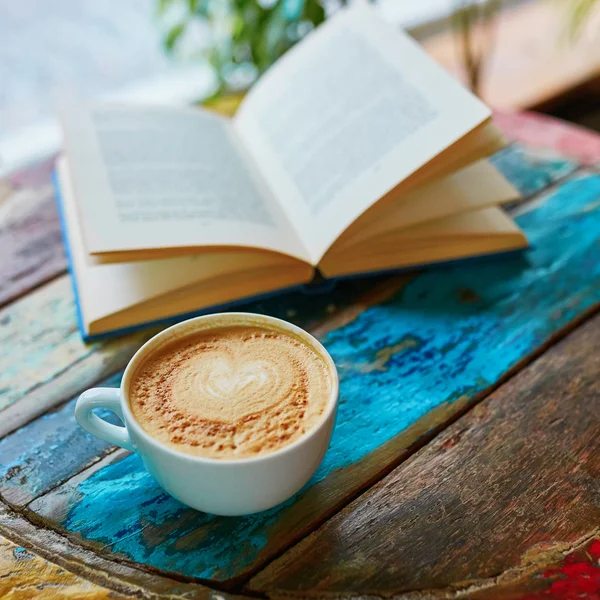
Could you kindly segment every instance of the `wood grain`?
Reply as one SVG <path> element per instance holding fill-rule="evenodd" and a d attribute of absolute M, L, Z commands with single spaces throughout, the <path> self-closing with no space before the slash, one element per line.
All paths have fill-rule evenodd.
<path fill-rule="evenodd" d="M 435 269 L 407 280 L 391 298 L 365 309 L 321 338 L 338 365 L 341 381 L 341 397 L 337 425 L 330 448 L 316 476 L 297 497 L 271 511 L 244 518 L 226 519 L 191 511 L 162 492 L 134 455 L 91 470 L 28 505 L 48 526 L 57 528 L 108 556 L 112 555 L 181 576 L 224 582 L 230 585 L 243 580 L 399 463 L 409 448 L 486 393 L 579 318 L 595 309 L 600 301 L 600 176 L 576 176 L 542 198 L 537 198 L 517 217 L 534 245 L 526 255 L 498 262 L 493 269 L 487 264 L 465 264 L 449 269 Z M 106 515 L 107 503 L 120 506 L 118 515 Z"/>
<path fill-rule="evenodd" d="M 27 402 L 11 412 L 4 412 L 0 425 L 0 436 L 12 430 L 22 422 L 20 415 L 32 418 L 98 380 L 109 375 L 125 364 L 135 351 L 154 331 L 150 331 L 122 337 L 117 340 L 86 345 L 81 340 L 77 329 L 75 308 L 69 279 L 65 276 L 55 280 L 0 311 L 0 412 L 27 398 Z M 527 197 L 562 179 L 578 167 L 575 162 L 545 152 L 542 156 L 519 147 L 513 147 L 499 153 L 495 159 L 496 164 Z M 348 282 L 341 285 L 333 294 L 320 298 L 299 293 L 286 295 L 272 301 L 249 305 L 245 309 L 269 312 L 294 321 L 297 314 L 304 325 L 332 316 L 338 306 L 347 307 L 362 293 L 376 285 L 378 281 L 366 279 L 361 282 Z M 305 305 L 320 305 L 306 312 Z M 306 319 L 302 319 L 303 312 L 313 313 Z"/>
<path fill-rule="evenodd" d="M 25 423 L 122 368 L 145 341 L 157 332 L 159 328 L 152 328 L 112 340 L 85 344 L 77 329 L 75 308 L 69 279 L 65 276 L 53 281 L 0 311 L 0 437 L 9 433 Z M 289 293 L 267 300 L 242 305 L 237 309 L 267 314 L 286 319 L 309 329 L 323 323 L 337 312 L 344 310 L 362 296 L 368 295 L 386 279 L 381 277 L 340 283 L 328 294 Z"/>
<path fill-rule="evenodd" d="M 506 113 L 499 111 L 494 111 L 494 120 L 508 139 L 532 149 L 550 150 L 564 157 L 570 157 L 581 165 L 590 166 L 600 164 L 600 134 L 564 121 L 538 113 L 529 112 L 517 113 Z"/>
<path fill-rule="evenodd" d="M 0 535 L 30 552 L 87 581 L 112 591 L 111 597 L 129 596 L 151 600 L 235 600 L 240 597 L 219 591 L 212 590 L 204 586 L 193 583 L 164 578 L 152 572 L 142 571 L 116 561 L 108 561 L 93 553 L 81 548 L 78 544 L 70 542 L 57 533 L 35 525 L 0 503 Z M 30 578 L 35 577 L 35 563 L 30 568 L 34 573 L 25 573 Z M 27 600 L 35 596 L 26 596 Z"/>
<path fill-rule="evenodd" d="M 135 334 L 105 343 L 84 344 L 77 329 L 75 310 L 70 280 L 65 276 L 49 283 L 10 305 L 0 312 L 0 410 L 2 414 L 0 421 L 0 435 L 4 435 L 31 419 L 72 396 L 122 367 L 139 347 L 154 332 L 150 331 Z"/>
<path fill-rule="evenodd" d="M 76 422 L 74 412 L 76 397 L 61 406 L 58 410 L 48 413 L 11 434 L 0 441 L 0 497 L 13 506 L 23 506 L 38 496 L 79 472 L 99 459 L 114 448 L 109 444 L 85 432 Z M 118 374 L 99 384 L 104 387 L 119 387 L 121 378 Z M 103 410 L 101 416 L 110 422 L 120 424 L 119 419 L 111 411 Z"/>
<path fill-rule="evenodd" d="M 270 593 L 283 592 L 340 593 L 343 597 L 366 594 L 386 595 L 425 590 L 441 597 L 444 591 L 466 590 L 470 594 L 479 588 L 500 587 L 529 571 L 540 570 L 589 542 L 600 530 L 600 378 L 600 315 L 542 356 L 334 518 L 321 529 L 272 564 L 251 582 L 250 590 Z"/>
<path fill-rule="evenodd" d="M 467 364 L 466 390 L 459 387 L 443 401 L 441 388 L 425 416 L 409 404 L 378 415 L 386 422 L 362 448 L 338 445 L 334 457 L 298 501 L 253 522 L 214 520 L 174 505 L 148 479 L 136 459 L 117 451 L 29 506 L 42 514 L 24 511 L 42 524 L 65 530 L 74 541 L 68 552 L 75 553 L 80 541 L 101 555 L 81 550 L 84 561 L 101 561 L 107 574 L 126 571 L 150 589 L 169 589 L 169 579 L 142 574 L 130 564 L 137 563 L 147 570 L 159 569 L 180 578 L 203 578 L 230 583 L 243 579 L 310 530 L 401 460 L 406 449 L 498 382 L 515 359 L 519 363 L 594 304 L 594 293 L 576 277 L 568 278 L 568 270 L 581 264 L 582 250 L 590 242 L 587 228 L 595 224 L 595 181 L 586 177 L 566 183 L 572 187 L 562 197 L 562 202 L 573 193 L 585 199 L 571 212 L 554 207 L 542 217 L 551 221 L 545 236 L 579 236 L 565 265 L 552 256 L 537 253 L 521 279 L 522 265 L 503 276 L 518 276 L 524 289 L 535 287 L 542 269 L 549 269 L 553 277 L 567 280 L 548 301 L 542 298 L 542 319 L 536 315 L 524 326 L 497 292 L 520 293 L 497 284 L 492 298 L 481 298 L 470 284 L 450 290 L 442 277 L 442 294 L 426 302 L 436 320 L 437 305 L 457 313 L 468 333 L 467 321 L 487 307 L 487 302 L 508 312 L 509 331 L 525 338 L 514 353 L 501 358 L 489 381 L 467 382 L 482 366 Z M 0 368 L 0 373 L 1 437 L 123 366 L 147 334 L 85 347 L 78 339 L 69 285 L 65 277 L 44 286 L 0 313 Z M 363 392 L 381 386 L 392 395 L 399 377 L 404 376 L 397 363 L 408 354 L 409 360 L 426 361 L 429 347 L 414 336 L 436 332 L 443 318 L 420 331 L 409 329 L 412 307 L 420 303 L 423 281 L 436 284 L 430 273 L 414 280 L 407 278 L 349 283 L 322 297 L 285 296 L 271 304 L 258 304 L 248 309 L 279 315 L 319 332 L 346 363 L 348 381 L 364 376 Z M 19 506 L 45 492 L 83 466 L 98 459 L 106 449 L 87 448 L 80 459 L 69 461 L 66 470 L 37 459 L 35 450 L 49 451 L 54 435 L 77 439 L 66 406 L 60 415 L 15 433 L 21 440 L 43 433 L 41 444 L 16 456 L 17 438 L 12 438 L 11 458 L 28 469 L 25 483 L 12 477 L 12 500 Z M 527 196 L 560 180 L 577 168 L 577 162 L 549 153 L 514 148 L 495 158 Z M 346 401 L 347 429 L 365 427 L 356 414 L 361 385 L 346 383 L 351 393 Z M 395 318 L 400 313 L 400 326 L 386 331 L 383 324 L 375 330 L 372 347 L 359 338 L 370 333 L 374 320 Z M 43 169 L 18 185 L 39 185 L 47 175 Z M 91 536 L 85 522 L 85 506 L 100 529 Z M 472 361 L 471 353 L 464 348 L 447 360 Z M 122 520 L 105 508 L 115 503 L 125 514 Z M 591 267 L 589 284 L 594 285 L 596 273 Z M 492 331 L 492 343 L 505 333 Z M 583 225 L 575 232 L 573 222 L 579 218 Z M 204 597 L 207 588 L 192 585 Z M 78 514 L 75 506 L 80 499 L 84 506 Z M 53 532 L 39 529 L 41 538 Z M 524 296 L 533 304 L 531 289 Z M 367 402 L 366 414 L 376 409 Z M 97 577 L 96 572 L 88 571 L 85 576 Z M 464 304 L 474 310 L 463 313 Z M 344 345 L 345 334 L 353 339 Z M 445 294 L 453 298 L 449 306 Z M 398 337 L 403 326 L 405 337 Z"/>
<path fill-rule="evenodd" d="M 576 171 L 579 165 L 576 161 L 557 154 L 551 150 L 540 150 L 532 151 L 528 148 L 520 145 L 514 144 L 493 155 L 490 160 L 495 167 L 508 178 L 513 185 L 518 189 L 523 200 L 527 200 L 541 191 L 550 187 Z"/>
<path fill-rule="evenodd" d="M 0 254 L 0 306 L 7 303 L 20 295 L 63 272 L 67 266 L 63 249 L 59 224 L 50 177 L 49 163 L 45 162 L 26 171 L 18 173 L 0 182 Z"/>
<path fill-rule="evenodd" d="M 121 599 L 127 597 L 92 583 L 71 573 L 15 544 L 0 536 L 0 597 L 9 600 L 30 600 L 34 598 L 41 600 L 57 600 L 71 598 L 86 600 L 100 600 Z"/>
<path fill-rule="evenodd" d="M 512 581 L 505 577 L 500 586 L 493 585 L 467 595 L 470 600 L 578 600 L 584 598 L 590 600 L 598 600 L 600 596 L 600 539 L 594 538 L 587 543 L 575 550 L 559 557 L 554 563 L 547 565 L 540 571 L 532 571 L 521 577 L 517 577 Z"/>

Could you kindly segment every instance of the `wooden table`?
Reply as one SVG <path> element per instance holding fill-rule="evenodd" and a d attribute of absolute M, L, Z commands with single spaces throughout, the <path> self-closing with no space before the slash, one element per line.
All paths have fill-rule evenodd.
<path fill-rule="evenodd" d="M 281 507 L 247 518 L 219 518 L 190 510 L 160 491 L 136 457 L 85 434 L 73 420 L 74 397 L 95 383 L 117 386 L 123 365 L 151 332 L 86 346 L 79 337 L 50 182 L 51 162 L 40 164 L 0 183 L 0 421 L 0 598 L 230 598 L 241 595 L 264 598 L 563 598 L 600 597 L 600 316 L 595 316 L 600 299 L 600 137 L 538 115 L 498 115 L 498 121 L 513 143 L 493 160 L 520 189 L 526 200 L 512 209 L 534 246 L 524 257 L 433 270 L 419 274 L 365 279 L 340 285 L 327 296 L 294 294 L 246 307 L 290 319 L 318 335 L 334 357 L 342 377 L 338 425 L 324 463 L 307 488 Z"/>

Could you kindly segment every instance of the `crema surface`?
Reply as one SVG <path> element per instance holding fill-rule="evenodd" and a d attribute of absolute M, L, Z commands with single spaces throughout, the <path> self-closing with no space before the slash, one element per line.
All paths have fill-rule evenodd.
<path fill-rule="evenodd" d="M 257 326 L 233 326 L 217 328 L 190 335 L 159 349 L 144 360 L 134 374 L 130 389 L 130 404 L 135 420 L 155 439 L 180 451 L 199 456 L 228 459 L 254 457 L 275 451 L 295 441 L 319 422 L 328 403 L 332 384 L 326 364 L 314 350 L 289 334 Z"/>

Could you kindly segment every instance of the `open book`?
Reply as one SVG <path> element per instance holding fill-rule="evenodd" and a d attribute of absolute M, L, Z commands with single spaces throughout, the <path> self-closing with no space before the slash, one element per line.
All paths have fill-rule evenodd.
<path fill-rule="evenodd" d="M 528 245 L 525 236 L 497 205 L 517 198 L 515 189 L 484 158 L 502 147 L 502 137 L 491 121 L 491 111 L 440 68 L 407 35 L 384 22 L 370 5 L 359 3 L 342 10 L 289 51 L 250 91 L 232 120 L 199 108 L 88 106 L 73 102 L 63 112 L 65 147 L 57 167 L 63 219 L 86 337 L 214 306 L 312 281 L 317 272 L 328 278 L 413 266 L 518 249 Z"/>

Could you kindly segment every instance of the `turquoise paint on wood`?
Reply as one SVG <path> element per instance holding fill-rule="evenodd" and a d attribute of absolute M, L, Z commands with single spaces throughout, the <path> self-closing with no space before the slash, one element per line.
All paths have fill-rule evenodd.
<path fill-rule="evenodd" d="M 65 278 L 56 280 L 0 311 L 0 413 L 43 385 L 50 383 L 73 366 L 88 363 L 88 372 L 100 379 L 110 374 L 104 370 L 104 365 L 120 361 L 119 368 L 151 334 L 147 331 L 106 342 L 84 344 L 77 329 L 76 318 L 70 282 Z M 335 308 L 350 305 L 367 284 L 362 281 L 347 281 L 339 284 L 330 294 L 307 294 L 300 292 L 288 292 L 279 297 L 240 306 L 237 310 L 261 312 L 294 321 L 304 327 L 323 319 Z"/>
<path fill-rule="evenodd" d="M 74 416 L 75 398 L 56 410 L 43 416 L 0 440 L 0 496 L 11 504 L 21 506 L 82 470 L 111 449 L 110 445 L 92 436 L 79 427 Z M 120 373 L 104 381 L 100 385 L 111 387 L 119 387 L 121 378 Z M 102 417 L 116 424 L 121 422 L 110 410 L 99 411 Z"/>
<path fill-rule="evenodd" d="M 14 404 L 41 385 L 50 382 L 58 375 L 69 369 L 73 362 L 87 361 L 100 372 L 102 364 L 120 352 L 131 353 L 146 339 L 143 335 L 128 337 L 130 350 L 126 350 L 123 338 L 109 343 L 83 344 L 76 326 L 76 318 L 70 283 L 65 279 L 56 280 L 0 311 L 0 411 Z M 348 306 L 360 292 L 374 285 L 373 280 L 364 279 L 353 282 L 338 283 L 334 292 L 323 296 L 308 296 L 302 293 L 290 293 L 277 298 L 244 306 L 238 309 L 272 314 L 308 327 L 313 321 L 326 317 L 332 306 Z M 576 163 L 514 145 L 497 154 L 493 159 L 496 165 L 519 189 L 525 195 L 530 195 L 564 176 L 576 168 Z"/>
<path fill-rule="evenodd" d="M 328 334 L 323 341 L 339 367 L 341 378 L 341 400 L 337 425 L 327 457 L 308 487 L 366 456 L 436 407 L 464 396 L 471 398 L 497 381 L 516 363 L 533 352 L 560 328 L 600 301 L 600 176 L 582 176 L 566 183 L 517 219 L 527 232 L 534 248 L 524 255 L 490 265 L 475 264 L 432 270 L 413 279 L 389 301 L 366 310 L 349 324 Z M 134 455 L 98 471 L 60 499 L 68 508 L 59 525 L 134 561 L 195 577 L 225 579 L 241 574 L 269 543 L 269 531 L 285 513 L 285 506 L 246 518 L 219 518 L 189 510 L 159 490 Z M 286 504 L 302 501 L 303 492 Z M 46 499 L 36 507 L 50 506 Z"/>
<path fill-rule="evenodd" d="M 566 159 L 550 152 L 529 149 L 519 144 L 514 144 L 498 152 L 490 159 L 493 165 L 506 176 L 519 191 L 523 197 L 528 197 L 550 186 L 559 180 L 564 178 L 575 171 L 579 166 L 577 162 Z"/>

